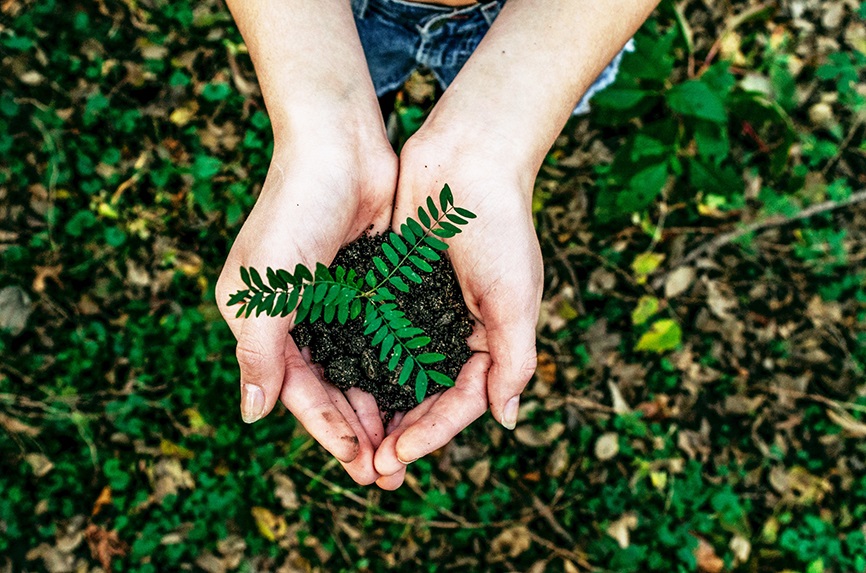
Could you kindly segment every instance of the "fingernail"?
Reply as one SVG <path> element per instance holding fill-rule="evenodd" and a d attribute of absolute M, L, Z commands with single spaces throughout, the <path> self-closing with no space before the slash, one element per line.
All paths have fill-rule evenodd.
<path fill-rule="evenodd" d="M 398 456 L 397 458 L 400 463 L 404 465 L 408 465 L 416 461 L 417 461 L 418 458 L 413 459 L 409 461 L 405 461 Z"/>
<path fill-rule="evenodd" d="M 263 391 L 259 386 L 252 384 L 244 384 L 243 387 L 241 409 L 243 421 L 248 424 L 254 423 L 262 417 L 265 404 L 265 399 Z"/>
<path fill-rule="evenodd" d="M 513 430 L 516 426 L 518 414 L 520 400 L 519 396 L 514 396 L 505 405 L 502 418 L 502 425 L 509 430 Z"/>

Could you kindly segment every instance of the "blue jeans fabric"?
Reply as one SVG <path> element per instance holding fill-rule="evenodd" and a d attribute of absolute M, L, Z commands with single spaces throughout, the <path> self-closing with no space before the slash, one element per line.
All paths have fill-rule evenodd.
<path fill-rule="evenodd" d="M 499 13 L 506 0 L 486 0 L 469 6 L 456 8 L 398 0 L 351 0 L 357 26 L 377 95 L 381 96 L 400 87 L 416 67 L 423 66 L 430 69 L 444 90 L 452 82 L 463 65 L 471 55 Z M 611 84 L 615 79 L 623 53 L 634 49 L 631 39 L 625 47 L 602 72 L 581 99 L 574 113 L 581 114 L 589 111 L 589 100 L 593 94 Z"/>

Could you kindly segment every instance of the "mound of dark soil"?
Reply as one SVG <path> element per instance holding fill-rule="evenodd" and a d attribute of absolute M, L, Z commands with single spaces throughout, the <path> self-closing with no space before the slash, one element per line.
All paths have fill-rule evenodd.
<path fill-rule="evenodd" d="M 381 411 L 389 416 L 395 412 L 409 410 L 417 405 L 414 389 L 414 375 L 403 387 L 397 383 L 400 369 L 389 371 L 386 364 L 379 361 L 379 349 L 371 346 L 372 335 L 364 336 L 363 312 L 361 316 L 342 325 L 337 321 L 328 324 L 321 320 L 311 324 L 304 322 L 295 327 L 292 333 L 299 347 L 309 346 L 313 360 L 323 367 L 326 379 L 344 391 L 355 385 L 375 397 Z M 422 328 L 432 342 L 423 351 L 440 353 L 446 356 L 445 360 L 430 367 L 454 379 L 471 354 L 465 338 L 471 333 L 473 324 L 449 260 L 444 255 L 441 260 L 431 263 L 434 272 L 422 274 L 423 284 L 410 283 L 410 293 L 403 293 L 392 287 L 398 305 L 413 325 Z M 331 267 L 332 271 L 337 264 L 356 271 L 360 277 L 373 267 L 372 257 L 380 255 L 384 236 L 365 236 L 341 249 Z M 430 381 L 427 395 L 443 391 L 445 387 Z"/>

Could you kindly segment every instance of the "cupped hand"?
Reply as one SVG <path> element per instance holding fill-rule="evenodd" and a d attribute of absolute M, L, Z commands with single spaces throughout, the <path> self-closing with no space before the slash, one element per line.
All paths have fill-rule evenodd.
<path fill-rule="evenodd" d="M 322 446 L 342 462 L 349 474 L 359 483 L 370 484 L 379 477 L 373 466 L 374 453 L 384 436 L 382 420 L 374 399 L 368 394 L 358 391 L 343 392 L 323 380 L 320 369 L 310 363 L 308 353 L 302 354 L 289 333 L 293 318 L 258 317 L 236 318 L 237 306 L 226 306 L 229 296 L 244 287 L 239 271 L 241 266 L 293 270 L 298 262 L 312 269 L 318 261 L 329 265 L 341 246 L 350 242 L 371 228 L 375 232 L 385 231 L 390 221 L 397 176 L 397 161 L 382 133 L 381 140 L 366 144 L 340 139 L 336 142 L 313 138 L 278 144 L 259 198 L 234 242 L 216 286 L 216 295 L 220 310 L 237 340 L 237 357 L 240 368 L 240 401 L 243 421 L 252 423 L 267 415 L 279 399 Z"/>
<path fill-rule="evenodd" d="M 381 476 L 376 483 L 385 490 L 401 486 L 407 464 L 443 446 L 490 407 L 494 417 L 507 429 L 515 428 L 520 395 L 536 368 L 536 327 L 543 285 L 542 260 L 531 212 L 531 196 L 536 172 L 511 165 L 478 149 L 459 149 L 459 145 L 440 140 L 408 141 L 400 156 L 400 169 L 393 223 L 396 228 L 409 216 L 416 217 L 417 206 L 423 205 L 429 195 L 435 198 L 446 182 L 452 189 L 455 205 L 467 208 L 477 215 L 457 236 L 449 240 L 449 254 L 466 303 L 475 320 L 475 329 L 468 341 L 474 353 L 459 375 L 453 388 L 431 397 L 393 423 L 375 456 L 375 469 Z"/>

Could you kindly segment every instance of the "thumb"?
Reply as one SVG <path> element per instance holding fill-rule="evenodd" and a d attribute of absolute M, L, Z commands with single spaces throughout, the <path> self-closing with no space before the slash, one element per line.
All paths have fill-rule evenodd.
<path fill-rule="evenodd" d="M 516 425 L 521 393 L 535 372 L 537 362 L 536 347 L 535 314 L 531 317 L 524 315 L 509 317 L 484 324 L 487 330 L 489 350 L 492 363 L 487 377 L 488 386 L 487 391 L 491 412 L 496 419 L 507 429 L 512 430 Z"/>
<path fill-rule="evenodd" d="M 253 423 L 267 415 L 272 409 L 279 397 L 285 376 L 285 352 L 289 321 L 267 317 L 251 318 L 242 321 L 236 353 L 240 369 L 241 411 L 243 422 Z"/>

